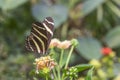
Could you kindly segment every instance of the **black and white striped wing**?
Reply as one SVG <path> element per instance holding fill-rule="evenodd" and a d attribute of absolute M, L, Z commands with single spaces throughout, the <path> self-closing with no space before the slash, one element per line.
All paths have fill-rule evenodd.
<path fill-rule="evenodd" d="M 47 17 L 43 22 L 43 24 L 46 30 L 47 30 L 47 34 L 48 42 L 47 40 L 48 45 L 47 49 L 49 46 L 50 42 L 53 35 L 54 25 L 53 19 L 51 17 Z"/>
<path fill-rule="evenodd" d="M 54 29 L 53 21 L 51 17 L 47 17 L 41 24 L 41 22 L 37 22 L 33 23 L 31 32 L 29 36 L 27 37 L 26 42 L 26 48 L 30 51 L 32 51 L 36 53 L 40 53 L 45 54 L 49 46 L 51 39 L 53 35 L 53 27 Z M 52 22 L 52 26 L 51 24 Z"/>

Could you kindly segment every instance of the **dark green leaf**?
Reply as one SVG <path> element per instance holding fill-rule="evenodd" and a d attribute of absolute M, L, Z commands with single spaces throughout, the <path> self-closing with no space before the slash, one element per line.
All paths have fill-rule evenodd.
<path fill-rule="evenodd" d="M 36 19 L 39 21 L 45 20 L 44 19 L 44 18 L 49 16 L 53 18 L 54 19 L 55 27 L 57 27 L 63 22 L 67 19 L 68 10 L 67 7 L 61 4 L 49 5 L 42 3 L 38 3 L 40 4 L 37 4 L 32 7 L 32 11 L 33 15 L 35 18 Z"/>
<path fill-rule="evenodd" d="M 109 1 L 108 3 L 107 1 L 107 5 L 112 11 L 113 12 L 119 17 L 120 17 L 120 13 L 119 15 L 120 11 L 120 10 L 118 6 L 117 6 L 113 3 Z"/>
<path fill-rule="evenodd" d="M 77 51 L 85 58 L 89 60 L 90 59 L 99 59 L 101 56 L 101 49 L 102 47 L 99 41 L 94 38 L 90 37 L 80 37 L 79 39 L 78 37 L 79 45 L 77 47 Z"/>
<path fill-rule="evenodd" d="M 6 0 L 0 0 L 0 7 L 1 9 L 4 4 L 4 1 Z"/>
<path fill-rule="evenodd" d="M 120 26 L 119 26 L 115 27 L 115 28 L 110 30 L 105 37 L 104 41 L 105 41 L 108 46 L 113 48 L 118 47 L 120 46 Z"/>
<path fill-rule="evenodd" d="M 18 1 L 14 0 L 0 0 L 0 7 L 4 10 L 9 10 L 14 9 L 19 6 L 23 4 L 29 0 L 16 0 Z M 3 4 L 5 5 L 2 5 Z"/>
<path fill-rule="evenodd" d="M 78 68 L 77 69 L 79 73 L 80 72 L 91 68 L 93 66 L 89 64 L 81 64 L 74 67 Z"/>
<path fill-rule="evenodd" d="M 84 1 L 82 9 L 83 15 L 85 16 L 92 12 L 94 10 L 99 6 L 105 2 L 105 0 L 88 0 Z"/>

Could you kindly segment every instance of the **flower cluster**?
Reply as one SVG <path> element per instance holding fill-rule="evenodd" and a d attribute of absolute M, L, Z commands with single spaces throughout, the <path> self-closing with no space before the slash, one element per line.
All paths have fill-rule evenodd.
<path fill-rule="evenodd" d="M 49 70 L 47 72 L 48 72 L 55 67 L 54 66 L 56 65 L 56 62 L 53 59 L 52 60 L 50 56 L 40 57 L 40 58 L 35 59 L 35 63 L 34 64 L 36 65 L 36 73 L 39 73 L 38 71 L 40 70 L 45 70 L 46 71 L 46 70 Z M 46 70 L 45 69 L 46 69 Z"/>
<path fill-rule="evenodd" d="M 73 77 L 77 78 L 78 77 L 77 72 L 78 72 L 77 68 L 73 67 L 72 67 L 66 71 L 65 76 Z"/>
<path fill-rule="evenodd" d="M 53 48 L 56 47 L 62 49 L 66 49 L 70 47 L 71 45 L 71 41 L 67 40 L 63 41 L 59 41 L 58 39 L 54 38 L 53 40 L 52 38 L 49 48 Z"/>

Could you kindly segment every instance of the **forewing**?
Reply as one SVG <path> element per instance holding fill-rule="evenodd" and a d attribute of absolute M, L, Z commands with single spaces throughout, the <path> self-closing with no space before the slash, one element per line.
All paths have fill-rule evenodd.
<path fill-rule="evenodd" d="M 50 42 L 53 35 L 54 27 L 54 22 L 52 18 L 50 17 L 46 17 L 44 21 L 43 22 L 44 28 L 45 28 L 47 32 L 46 31 L 48 40 L 47 44 L 48 48 L 47 46 L 48 49 Z"/>

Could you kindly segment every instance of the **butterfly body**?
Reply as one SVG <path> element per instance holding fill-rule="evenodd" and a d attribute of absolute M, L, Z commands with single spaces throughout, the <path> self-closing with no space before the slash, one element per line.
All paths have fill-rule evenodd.
<path fill-rule="evenodd" d="M 50 17 L 46 17 L 48 18 L 44 18 L 46 19 L 42 22 L 34 22 L 32 25 L 32 27 L 31 32 L 29 36 L 27 36 L 26 41 L 26 48 L 30 51 L 32 51 L 36 53 L 46 54 L 47 51 L 52 37 L 53 35 L 54 23 L 52 18 Z"/>

